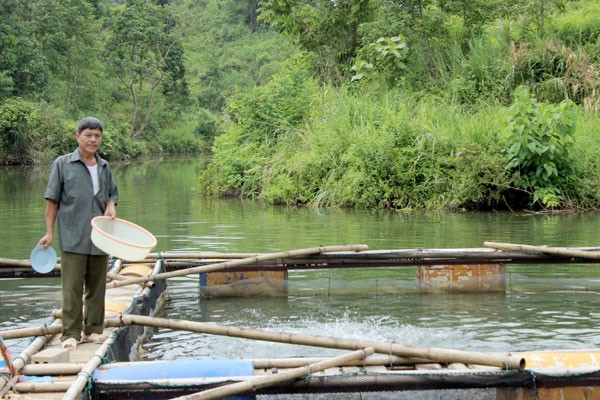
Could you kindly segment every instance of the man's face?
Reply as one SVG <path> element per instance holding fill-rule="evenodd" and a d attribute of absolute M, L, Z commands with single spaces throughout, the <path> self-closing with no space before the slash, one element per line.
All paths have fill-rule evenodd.
<path fill-rule="evenodd" d="M 95 154 L 99 148 L 102 141 L 102 132 L 98 129 L 85 129 L 75 135 L 79 146 L 80 151 L 86 154 Z"/>

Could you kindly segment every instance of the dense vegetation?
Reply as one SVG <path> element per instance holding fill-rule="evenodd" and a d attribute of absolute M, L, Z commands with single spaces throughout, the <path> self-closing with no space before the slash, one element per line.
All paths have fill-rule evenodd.
<path fill-rule="evenodd" d="M 268 81 L 292 50 L 291 42 L 287 47 L 276 41 L 277 33 L 253 27 L 252 3 L 234 1 L 74 0 L 0 0 L 0 165 L 48 163 L 56 156 L 73 149 L 75 124 L 82 116 L 93 115 L 104 121 L 106 127 L 102 153 L 111 160 L 127 160 L 147 156 L 184 153 L 197 154 L 209 150 L 212 138 L 222 131 L 223 107 L 228 96 Z"/>
<path fill-rule="evenodd" d="M 169 0 L 86 1 L 0 0 L 0 164 L 45 162 L 72 146 L 72 129 L 79 116 L 92 113 L 108 122 L 104 151 L 110 159 L 126 159 L 151 154 L 212 151 L 212 159 L 200 181 L 204 193 L 261 199 L 270 203 L 320 206 L 450 209 L 597 209 L 600 204 L 598 114 L 600 110 L 600 5 L 594 0 L 314 0 L 309 2 L 282 0 Z"/>
<path fill-rule="evenodd" d="M 294 2 L 277 0 L 259 2 L 259 20 L 294 40 L 299 50 L 268 84 L 229 98 L 227 114 L 233 123 L 215 140 L 213 160 L 200 182 L 206 190 L 217 195 L 230 194 L 263 199 L 273 204 L 300 204 L 319 206 L 373 207 L 407 209 L 596 209 L 600 203 L 598 153 L 600 30 L 600 5 L 593 1 L 566 1 L 366 0 Z"/>

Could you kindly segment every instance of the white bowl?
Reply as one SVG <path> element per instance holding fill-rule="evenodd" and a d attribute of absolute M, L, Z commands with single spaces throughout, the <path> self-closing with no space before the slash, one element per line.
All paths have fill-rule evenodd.
<path fill-rule="evenodd" d="M 156 238 L 147 230 L 131 222 L 122 219 L 103 216 L 99 216 L 92 219 L 91 223 L 92 227 L 91 239 L 95 246 L 110 255 L 128 261 L 134 261 L 143 260 L 149 253 L 152 248 L 156 246 L 157 242 Z"/>

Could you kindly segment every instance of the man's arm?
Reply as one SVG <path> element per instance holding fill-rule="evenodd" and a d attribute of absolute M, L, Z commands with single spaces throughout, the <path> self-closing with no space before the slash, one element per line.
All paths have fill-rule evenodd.
<path fill-rule="evenodd" d="M 38 244 L 44 245 L 44 249 L 49 247 L 53 240 L 54 226 L 58 212 L 59 207 L 59 203 L 51 199 L 47 199 L 45 215 L 46 225 L 47 230 L 45 235 L 41 238 Z"/>

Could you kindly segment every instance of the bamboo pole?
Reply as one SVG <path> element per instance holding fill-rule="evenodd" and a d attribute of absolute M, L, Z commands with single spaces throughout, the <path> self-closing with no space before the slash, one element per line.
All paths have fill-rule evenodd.
<path fill-rule="evenodd" d="M 16 259 L 4 258 L 0 258 L 0 266 L 4 265 L 9 266 L 13 266 L 26 267 L 31 268 L 32 266 L 30 260 L 26 259 Z M 55 267 L 59 265 L 60 265 L 60 258 L 61 257 L 57 258 L 57 263 Z"/>
<path fill-rule="evenodd" d="M 233 259 L 248 258 L 258 256 L 266 253 L 226 253 L 204 252 L 163 252 L 159 253 L 150 253 L 145 260 L 166 259 L 164 260 L 175 259 Z"/>
<path fill-rule="evenodd" d="M 110 347 L 115 339 L 114 333 L 102 344 L 79 372 L 75 381 L 68 389 L 63 398 L 63 400 L 75 400 L 79 399 L 88 382 L 88 378 L 92 375 L 94 371 L 102 362 Z"/>
<path fill-rule="evenodd" d="M 37 376 L 52 375 L 75 375 L 79 373 L 84 365 L 80 363 L 43 363 L 41 364 L 28 364 L 24 366 L 20 372 L 25 375 Z M 0 372 L 2 372 L 1 368 Z"/>
<path fill-rule="evenodd" d="M 20 371 L 29 361 L 32 355 L 38 352 L 46 343 L 48 339 L 48 336 L 38 336 L 34 341 L 15 358 L 13 360 L 13 364 L 16 370 Z M 18 377 L 8 378 L 4 376 L 0 376 L 0 398 L 2 398 L 6 393 L 18 379 Z"/>
<path fill-rule="evenodd" d="M 266 341 L 350 350 L 355 350 L 366 347 L 373 347 L 377 353 L 394 355 L 402 357 L 413 357 L 425 359 L 431 362 L 474 364 L 521 370 L 525 368 L 525 359 L 519 356 L 513 356 L 506 354 L 473 352 L 450 349 L 427 347 L 416 347 L 403 345 L 393 342 L 389 343 L 364 340 L 345 339 L 332 337 L 266 331 L 217 325 L 213 324 L 181 320 L 173 320 L 151 317 L 131 315 L 123 315 L 118 319 L 125 325 L 137 325 L 157 327 L 194 332 Z"/>
<path fill-rule="evenodd" d="M 24 382 L 16 383 L 14 387 L 17 392 L 22 393 L 52 393 L 50 392 L 58 393 L 67 391 L 74 381 L 59 381 L 57 382 Z"/>
<path fill-rule="evenodd" d="M 467 257 L 474 252 L 476 255 L 492 253 L 491 249 L 485 248 L 457 248 L 455 249 L 413 249 L 371 250 L 358 253 L 342 254 L 340 256 L 345 257 L 365 259 L 373 258 L 377 259 L 384 258 L 409 257 L 434 257 L 461 256 L 463 252 Z M 194 259 L 217 260 L 227 260 L 253 257 L 265 254 L 266 253 L 229 253 L 207 252 L 188 252 L 169 251 L 158 253 L 150 253 L 145 259 L 149 261 L 157 259 L 172 260 L 185 260 Z M 589 251 L 600 251 L 600 247 L 575 247 L 571 249 Z M 337 256 L 335 255 L 329 255 L 325 257 Z"/>
<path fill-rule="evenodd" d="M 299 367 L 330 359 L 332 357 L 287 357 L 283 358 L 257 358 L 244 360 L 251 362 L 256 370 L 276 368 L 279 369 L 286 369 Z M 416 363 L 428 363 L 430 360 L 419 359 L 376 354 L 377 355 L 371 355 L 362 360 L 350 361 L 340 366 L 412 366 Z M 68 367 L 67 371 L 76 374 L 81 368 L 80 364 L 76 370 L 75 364 L 63 364 L 38 364 L 27 366 L 32 367 L 30 375 L 38 375 L 42 374 L 53 375 Z M 101 365 L 98 369 L 103 371 L 115 368 L 120 368 L 135 365 L 141 362 L 115 362 Z M 147 365 L 156 361 L 141 361 Z M 37 366 L 40 366 L 39 371 L 44 373 L 38 373 Z M 47 367 L 42 370 L 41 366 Z"/>
<path fill-rule="evenodd" d="M 107 278 L 111 280 L 125 280 L 129 279 L 128 277 L 114 273 L 108 272 L 107 274 Z"/>
<path fill-rule="evenodd" d="M 281 258 L 290 258 L 322 253 L 327 252 L 350 251 L 363 251 L 369 248 L 365 245 L 351 245 L 345 246 L 326 246 L 288 251 L 276 253 L 272 253 L 234 260 L 227 261 L 209 265 L 156 274 L 145 277 L 135 278 L 122 281 L 115 281 L 107 284 L 107 288 L 119 287 L 134 284 L 144 283 L 150 281 L 201 273 L 212 272 L 235 267 L 238 267 Z"/>
<path fill-rule="evenodd" d="M 248 360 L 252 362 L 255 369 L 264 369 L 279 368 L 283 369 L 288 368 L 294 368 L 328 359 L 330 357 L 288 357 L 284 358 L 252 359 Z M 427 363 L 431 360 L 420 359 L 408 357 L 400 357 L 392 355 L 378 355 L 369 356 L 362 360 L 352 361 L 345 364 L 342 366 L 413 366 L 418 363 Z"/>
<path fill-rule="evenodd" d="M 0 258 L 0 265 L 17 266 L 26 267 L 30 267 L 31 269 L 31 263 L 29 260 L 19 259 Z"/>
<path fill-rule="evenodd" d="M 12 339 L 29 337 L 36 336 L 42 336 L 56 334 L 61 332 L 61 325 L 53 325 L 49 326 L 45 325 L 44 326 L 34 327 L 21 328 L 17 329 L 0 331 L 0 336 L 7 340 Z"/>
<path fill-rule="evenodd" d="M 11 330 L 0 331 L 0 335 L 6 339 L 13 339 L 61 333 L 61 325 L 53 325 L 51 326 L 46 326 L 23 328 Z M 367 365 L 413 365 L 417 363 L 427 363 L 432 361 L 428 359 L 410 357 L 401 357 L 388 354 L 383 356 L 370 357 L 366 359 Z M 259 369 L 276 367 L 281 368 L 288 368 L 295 367 L 318 361 L 316 358 L 298 358 L 293 360 L 285 359 L 259 359 L 255 361 L 255 367 Z M 105 327 L 119 327 L 124 325 L 123 321 L 119 318 L 111 318 L 105 320 Z M 60 319 L 62 314 L 60 309 L 55 309 L 52 314 L 54 318 Z"/>
<path fill-rule="evenodd" d="M 355 351 L 327 360 L 317 362 L 306 366 L 293 369 L 276 375 L 266 376 L 261 376 L 244 381 L 213 388 L 189 395 L 185 396 L 176 397 L 175 400 L 212 400 L 234 395 L 245 393 L 254 392 L 258 389 L 286 382 L 289 382 L 302 377 L 310 375 L 315 372 L 319 372 L 329 368 L 337 367 L 351 361 L 359 359 L 363 359 L 374 352 L 373 348 L 368 347 L 363 349 Z"/>
<path fill-rule="evenodd" d="M 52 325 L 48 326 L 47 325 L 35 327 L 31 327 L 0 331 L 0 334 L 5 340 L 38 336 L 54 335 L 61 332 L 61 321 L 56 321 Z M 107 319 L 105 322 L 105 327 L 118 327 L 123 325 L 118 320 L 114 319 Z M 60 309 L 53 310 L 53 317 L 57 319 L 61 318 L 62 313 Z"/>
<path fill-rule="evenodd" d="M 516 251 L 533 252 L 540 252 L 550 254 L 572 257 L 588 258 L 593 259 L 600 259 L 600 251 L 589 251 L 564 247 L 559 247 L 537 246 L 532 245 L 516 244 L 493 242 L 484 242 L 484 246 L 502 250 Z"/>

